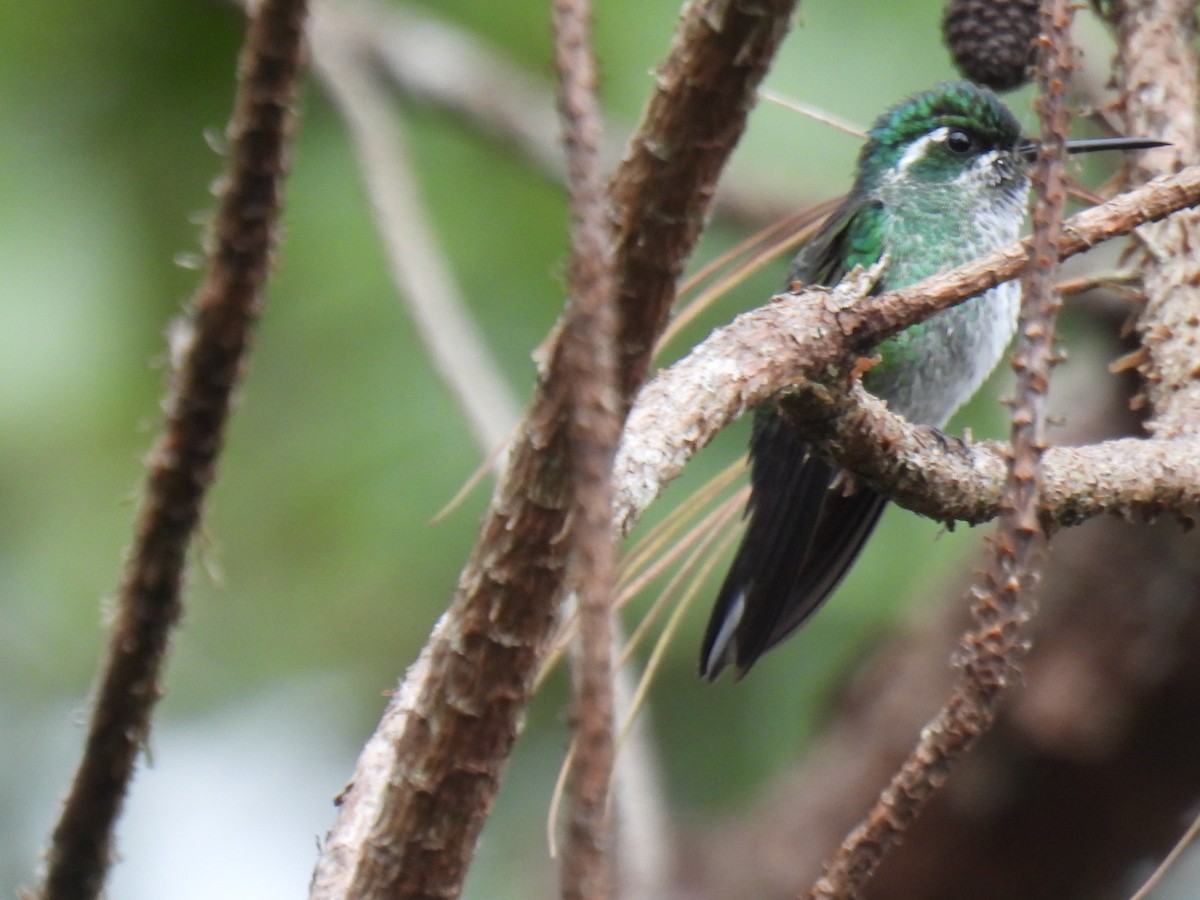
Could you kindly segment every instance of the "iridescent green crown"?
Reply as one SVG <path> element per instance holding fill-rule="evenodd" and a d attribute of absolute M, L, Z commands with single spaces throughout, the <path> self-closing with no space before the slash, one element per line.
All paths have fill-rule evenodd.
<path fill-rule="evenodd" d="M 908 146 L 922 136 L 939 127 L 959 128 L 969 131 L 986 146 L 1010 150 L 1019 143 L 1021 135 L 1020 125 L 1008 108 L 989 89 L 967 82 L 948 82 L 912 96 L 883 113 L 873 124 L 859 158 L 859 172 L 863 179 L 874 179 L 881 172 L 896 165 Z"/>

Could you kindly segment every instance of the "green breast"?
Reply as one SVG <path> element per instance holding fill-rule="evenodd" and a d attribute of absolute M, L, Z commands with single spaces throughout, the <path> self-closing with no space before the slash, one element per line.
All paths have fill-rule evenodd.
<path fill-rule="evenodd" d="M 891 409 L 916 422 L 939 427 L 969 398 L 1001 359 L 1015 329 L 1020 294 L 1016 285 L 1006 284 L 941 313 L 892 337 L 878 348 L 883 361 L 865 375 L 863 384 L 873 393 L 888 401 Z M 879 213 L 888 260 L 879 285 L 884 290 L 898 289 L 968 261 L 1017 238 L 1020 220 L 1019 208 L 979 207 L 936 188 L 915 197 L 906 196 L 899 207 L 903 215 Z"/>

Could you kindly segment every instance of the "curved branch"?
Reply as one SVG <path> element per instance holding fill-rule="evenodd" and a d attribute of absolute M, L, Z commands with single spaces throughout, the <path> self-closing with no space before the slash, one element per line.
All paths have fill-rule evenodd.
<path fill-rule="evenodd" d="M 1030 267 L 1023 273 L 1020 318 L 1012 364 L 1016 374 L 1016 394 L 1011 417 L 1011 442 L 995 536 L 989 547 L 989 564 L 970 591 L 972 622 L 962 639 L 956 661 L 960 674 L 942 709 L 922 728 L 917 743 L 859 825 L 849 833 L 808 895 L 814 900 L 858 896 L 889 852 L 896 846 L 944 782 L 951 765 L 957 763 L 995 723 L 1000 701 L 1019 673 L 1018 664 L 1029 644 L 1026 628 L 1045 557 L 1048 536 L 1039 522 L 1039 504 L 1043 481 L 1044 429 L 1056 323 L 1061 301 L 1054 290 L 1066 196 L 1063 169 L 1068 118 L 1064 97 L 1075 54 L 1068 34 L 1073 14 L 1070 0 L 1043 0 L 1038 17 L 1042 37 L 1037 68 L 1040 150 L 1031 178 L 1034 193 Z"/>
<path fill-rule="evenodd" d="M 496 452 L 505 445 L 520 414 L 519 402 L 476 323 L 429 220 L 412 163 L 403 124 L 382 84 L 359 55 L 328 3 L 314 7 L 311 32 L 315 66 L 334 105 L 342 115 L 356 155 L 393 282 L 404 301 L 432 365 L 457 404 L 483 454 Z"/>
<path fill-rule="evenodd" d="M 997 442 L 964 443 L 890 413 L 883 402 L 856 385 L 848 393 L 817 389 L 784 400 L 783 408 L 821 451 L 903 507 L 939 521 L 978 524 L 996 517 L 1000 511 L 1009 445 Z M 1200 507 L 1200 441 L 1124 438 L 1078 447 L 1052 447 L 1045 451 L 1039 516 L 1046 531 L 1074 525 L 1104 513 L 1146 517 Z"/>
<path fill-rule="evenodd" d="M 899 291 L 867 297 L 853 281 L 833 289 L 810 289 L 774 298 L 778 301 L 744 314 L 697 346 L 688 356 L 661 373 L 641 391 L 629 418 L 615 467 L 616 488 L 614 511 L 620 529 L 626 531 L 690 458 L 718 432 L 745 411 L 776 396 L 785 387 L 796 393 L 827 389 L 818 386 L 849 371 L 854 356 L 909 325 L 1019 274 L 1027 266 L 1028 242 L 1023 239 L 973 262 Z M 1160 219 L 1177 210 L 1200 203 L 1200 165 L 1114 198 L 1101 206 L 1081 212 L 1064 223 L 1060 257 L 1075 255 L 1106 239 L 1124 234 L 1145 222 Z"/>
<path fill-rule="evenodd" d="M 561 182 L 566 178 L 554 111 L 553 86 L 455 22 L 412 4 L 398 5 L 375 0 L 322 0 L 313 4 L 314 19 L 329 26 L 357 59 L 385 78 L 399 99 L 446 110 L 474 130 L 493 141 L 499 150 L 514 153 L 548 178 Z M 789 215 L 807 201 L 799 190 L 789 195 L 743 174 L 730 173 L 733 177 L 722 179 L 715 199 L 715 214 L 760 227 Z M 623 144 L 614 138 L 602 143 L 602 161 L 610 171 L 620 161 Z M 609 121 L 608 133 L 624 136 L 632 129 L 627 122 Z"/>

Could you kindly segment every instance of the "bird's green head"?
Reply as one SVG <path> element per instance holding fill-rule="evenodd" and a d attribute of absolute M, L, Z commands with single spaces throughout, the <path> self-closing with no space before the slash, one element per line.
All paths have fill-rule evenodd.
<path fill-rule="evenodd" d="M 1027 156 L 1017 119 L 989 89 L 966 82 L 945 83 L 912 96 L 885 112 L 873 124 L 859 158 L 857 192 L 870 195 L 886 188 L 888 184 L 1010 187 L 1023 191 Z"/>

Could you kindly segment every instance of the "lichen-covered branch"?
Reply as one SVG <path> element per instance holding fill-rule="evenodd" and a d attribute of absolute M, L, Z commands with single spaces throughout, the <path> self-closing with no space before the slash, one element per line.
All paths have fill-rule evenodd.
<path fill-rule="evenodd" d="M 867 353 L 874 344 L 903 327 L 1019 274 L 1028 263 L 1029 244 L 1025 239 L 978 260 L 904 290 L 864 298 L 852 283 L 832 290 L 814 289 L 778 296 L 777 301 L 739 316 L 732 324 L 716 331 L 682 360 L 662 372 L 641 391 L 629 419 L 615 466 L 617 490 L 613 510 L 620 528 L 625 532 L 696 452 L 743 412 L 776 396 L 785 386 L 795 392 L 820 391 L 820 383 L 845 378 L 855 354 Z M 1200 202 L 1200 169 L 1199 165 L 1118 196 L 1103 205 L 1079 213 L 1064 223 L 1059 253 L 1063 258 Z M 958 515 L 951 508 L 941 519 Z"/>
<path fill-rule="evenodd" d="M 964 443 L 890 413 L 882 401 L 858 387 L 838 392 L 817 388 L 787 399 L 783 405 L 811 441 L 836 462 L 850 470 L 903 507 L 939 521 L 979 524 L 999 515 L 1009 447 L 996 442 Z M 1049 532 L 1107 513 L 1147 519 L 1166 512 L 1200 509 L 1200 441 L 1125 438 L 1076 447 L 1049 447 L 1042 457 L 1043 478 L 1038 513 L 1044 529 Z"/>

